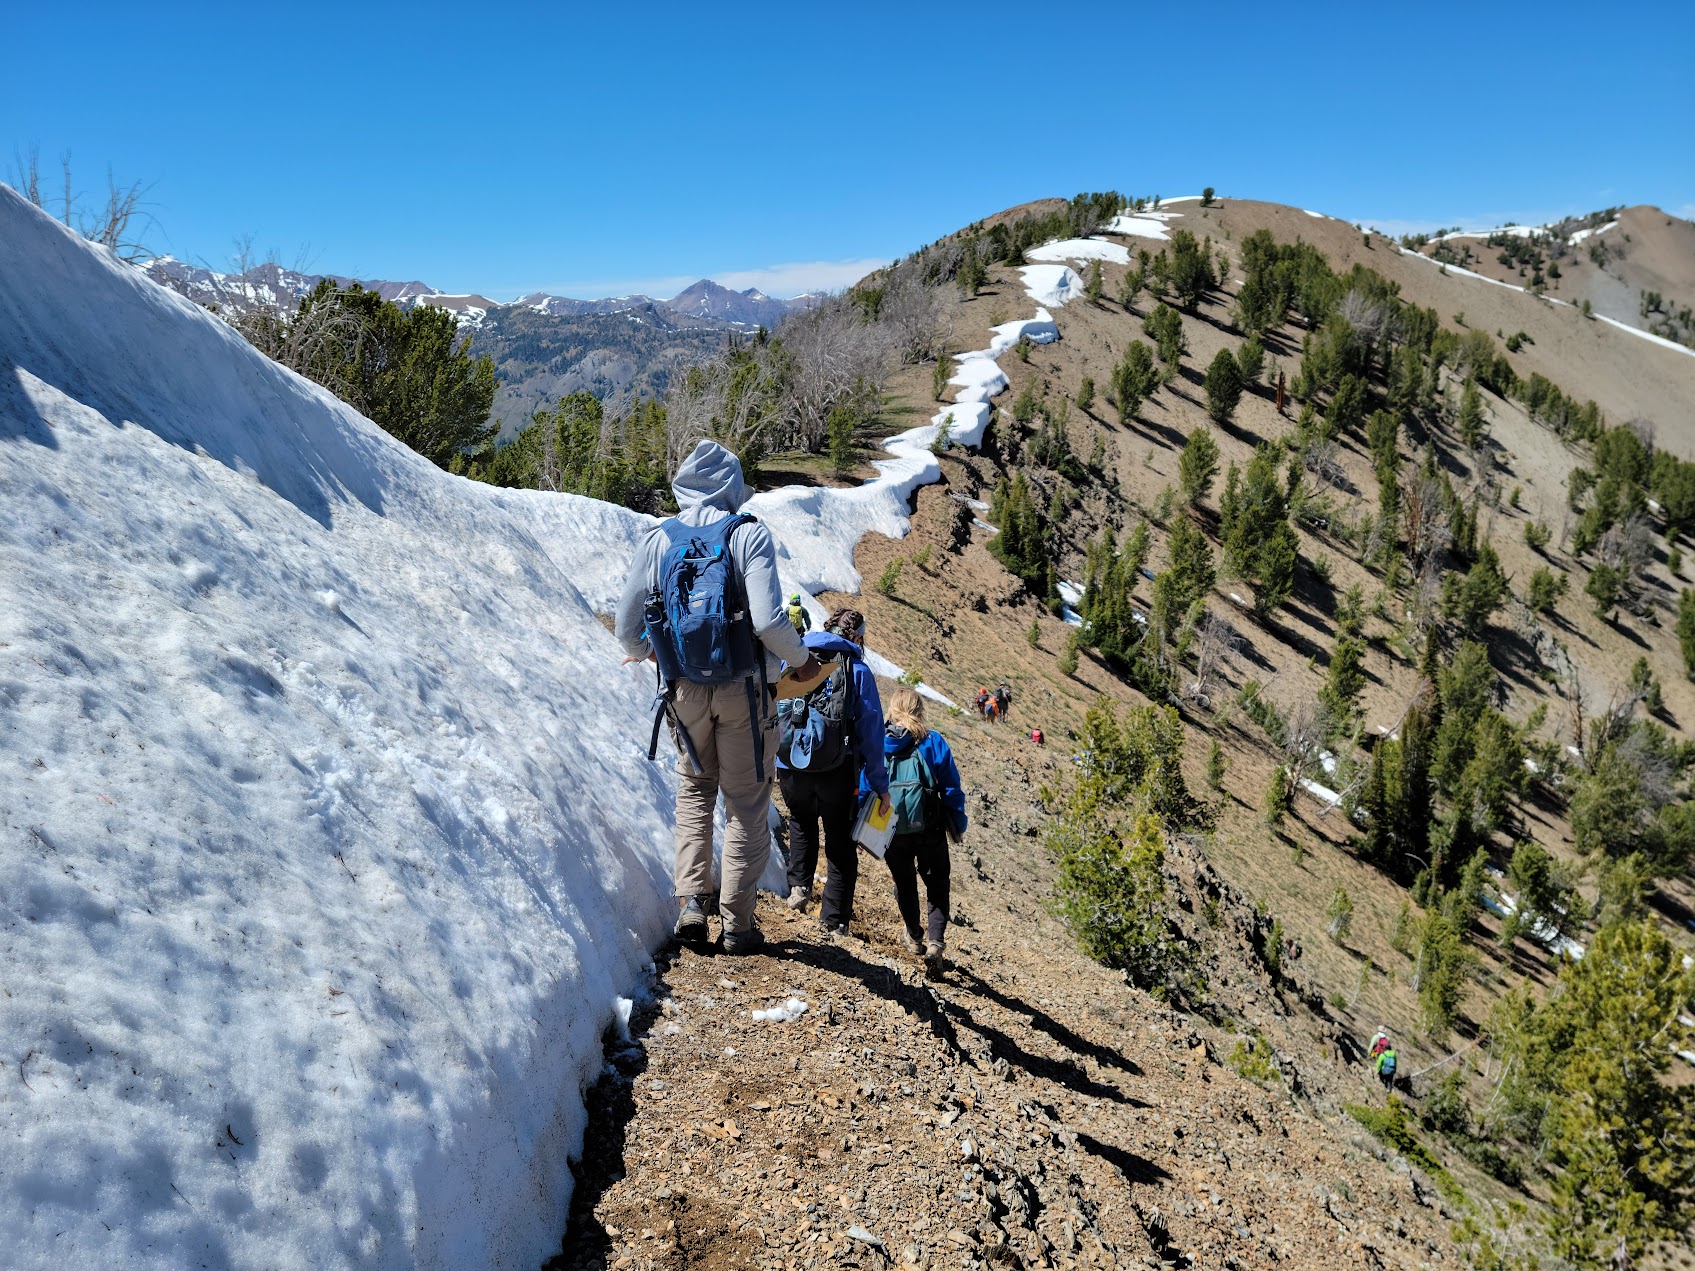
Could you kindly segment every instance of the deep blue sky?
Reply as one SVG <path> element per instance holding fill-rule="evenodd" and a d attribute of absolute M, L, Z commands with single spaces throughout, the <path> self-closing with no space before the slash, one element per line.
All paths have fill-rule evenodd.
<path fill-rule="evenodd" d="M 156 248 L 223 266 L 237 237 L 320 270 L 428 282 L 447 291 L 669 294 L 700 275 L 781 293 L 850 281 L 862 264 L 902 254 L 971 220 L 1029 198 L 1103 188 L 1176 197 L 1212 184 L 1222 194 L 1281 201 L 1398 231 L 1415 226 L 1539 221 L 1622 201 L 1695 216 L 1695 4 L 1485 4 L 1466 6 L 1247 4 L 649 4 L 334 5 L 10 4 L 0 85 L 0 173 L 13 180 L 13 149 L 35 143 L 56 180 L 59 153 L 71 151 L 79 188 L 94 194 L 106 172 L 148 184 Z"/>

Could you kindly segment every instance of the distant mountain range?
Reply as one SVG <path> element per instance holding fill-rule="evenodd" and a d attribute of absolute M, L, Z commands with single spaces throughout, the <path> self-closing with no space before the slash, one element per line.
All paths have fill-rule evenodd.
<path fill-rule="evenodd" d="M 139 266 L 154 280 L 207 307 L 231 317 L 259 309 L 290 310 L 325 277 L 344 287 L 356 282 L 405 308 L 427 303 L 451 311 L 471 339 L 471 350 L 494 359 L 499 385 L 492 416 L 502 421 L 502 437 L 509 437 L 528 423 L 535 412 L 573 391 L 590 391 L 616 409 L 635 396 L 663 393 L 673 371 L 711 356 L 731 334 L 774 327 L 790 314 L 809 308 L 823 298 L 818 293 L 777 300 L 753 288 L 738 292 L 704 278 L 668 300 L 636 295 L 586 300 L 535 292 L 506 304 L 480 294 L 446 294 L 420 281 L 359 280 L 335 274 L 310 274 L 269 263 L 225 274 L 164 255 Z"/>
<path fill-rule="evenodd" d="M 430 303 L 454 312 L 462 325 L 476 330 L 497 309 L 526 308 L 555 318 L 630 312 L 656 306 L 682 317 L 714 320 L 737 328 L 773 327 L 791 312 L 813 306 L 822 297 L 814 292 L 786 300 L 771 297 L 754 287 L 738 292 L 703 278 L 668 300 L 639 295 L 584 300 L 538 292 L 504 303 L 480 294 L 447 294 L 423 282 L 357 279 L 336 274 L 309 274 L 267 262 L 238 273 L 222 273 L 166 255 L 143 263 L 141 268 L 158 282 L 204 304 L 237 310 L 261 307 L 291 307 L 326 277 L 342 286 L 357 284 L 403 306 Z"/>

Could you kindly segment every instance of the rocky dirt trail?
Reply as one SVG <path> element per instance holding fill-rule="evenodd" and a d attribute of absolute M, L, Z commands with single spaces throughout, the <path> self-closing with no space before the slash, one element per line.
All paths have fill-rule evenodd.
<path fill-rule="evenodd" d="M 752 958 L 672 949 L 659 957 L 650 998 L 631 1019 L 631 1040 L 608 1039 L 608 1069 L 589 1095 L 591 1119 L 568 1233 L 549 1271 L 709 1268 L 1194 1266 L 1419 1267 L 1457 1265 L 1427 1185 L 1390 1165 L 1358 1127 L 1289 1092 L 1336 1087 L 1353 1099 L 1370 1099 L 1368 1084 L 1292 1026 L 1297 1013 L 1248 962 L 1254 912 L 1225 886 L 1220 939 L 1213 940 L 1213 980 L 1242 1016 L 1263 1013 L 1286 1077 L 1261 1087 L 1225 1065 L 1233 1035 L 1127 987 L 1119 976 L 1077 955 L 1044 908 L 1042 849 L 1009 811 L 1029 802 L 1029 772 L 1053 761 L 1015 753 L 1012 733 L 957 719 L 947 726 L 963 765 L 987 775 L 971 799 L 973 819 L 994 821 L 957 849 L 949 969 L 935 982 L 900 948 L 891 888 L 882 865 L 864 856 L 853 936 L 831 942 L 807 916 L 762 895 L 758 919 L 772 945 Z M 1220 885 L 1196 859 L 1173 852 L 1173 879 L 1208 889 Z M 797 999 L 807 1008 L 792 1020 L 755 1020 L 752 1013 Z"/>

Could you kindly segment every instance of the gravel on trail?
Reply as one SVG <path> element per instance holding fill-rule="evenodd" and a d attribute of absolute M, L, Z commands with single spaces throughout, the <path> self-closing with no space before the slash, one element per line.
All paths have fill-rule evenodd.
<path fill-rule="evenodd" d="M 1384 1163 L 1363 1133 L 1331 1127 L 1280 1084 L 1255 1085 L 1221 1063 L 1218 1031 L 1126 987 L 1110 972 L 1070 953 L 1035 948 L 1013 905 L 992 921 L 981 888 L 957 900 L 948 969 L 934 982 L 898 944 L 899 923 L 879 869 L 865 860 L 854 935 L 832 940 L 806 915 L 762 895 L 758 917 L 770 944 L 748 958 L 686 948 L 665 951 L 631 1022 L 631 1043 L 608 1038 L 608 1068 L 589 1094 L 590 1123 L 567 1233 L 547 1271 L 823 1267 L 1417 1267 L 1455 1265 L 1427 1183 Z M 804 1001 L 791 1019 L 755 1019 L 753 1011 Z"/>

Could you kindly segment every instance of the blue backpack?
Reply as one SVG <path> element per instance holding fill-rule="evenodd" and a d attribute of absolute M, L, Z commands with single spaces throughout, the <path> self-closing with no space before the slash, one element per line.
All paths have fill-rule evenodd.
<path fill-rule="evenodd" d="M 704 527 L 690 527 L 672 517 L 662 527 L 668 541 L 659 561 L 658 584 L 648 595 L 644 611 L 645 635 L 654 654 L 661 682 L 648 758 L 656 755 L 660 724 L 671 708 L 677 681 L 714 685 L 741 679 L 746 685 L 754 732 L 756 769 L 764 775 L 763 734 L 760 724 L 765 685 L 763 652 L 749 615 L 745 587 L 728 544 L 734 530 L 756 518 L 740 513 Z M 696 772 L 702 769 L 686 729 L 677 731 Z"/>

